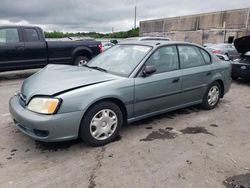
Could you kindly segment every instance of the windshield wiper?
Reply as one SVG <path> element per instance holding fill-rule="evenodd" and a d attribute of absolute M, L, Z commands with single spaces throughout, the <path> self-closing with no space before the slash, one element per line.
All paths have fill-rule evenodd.
<path fill-rule="evenodd" d="M 98 70 L 103 72 L 107 72 L 107 70 L 103 68 L 96 66 L 90 66 L 86 65 L 88 68 Z"/>

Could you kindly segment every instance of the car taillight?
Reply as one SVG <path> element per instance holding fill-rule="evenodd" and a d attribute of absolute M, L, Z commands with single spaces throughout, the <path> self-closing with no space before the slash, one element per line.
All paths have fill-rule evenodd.
<path fill-rule="evenodd" d="M 221 50 L 212 50 L 212 53 L 217 54 L 221 54 Z"/>
<path fill-rule="evenodd" d="M 103 45 L 101 44 L 99 44 L 98 47 L 101 53 L 103 50 Z"/>

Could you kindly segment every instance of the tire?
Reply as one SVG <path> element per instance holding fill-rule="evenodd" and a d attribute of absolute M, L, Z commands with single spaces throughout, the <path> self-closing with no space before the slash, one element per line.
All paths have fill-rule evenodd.
<path fill-rule="evenodd" d="M 208 88 L 203 98 L 202 107 L 205 109 L 210 110 L 216 107 L 220 99 L 221 95 L 221 87 L 219 83 L 217 82 L 213 82 Z M 216 92 L 214 91 L 214 99 L 215 100 L 211 99 L 211 95 L 214 89 L 216 90 Z"/>
<path fill-rule="evenodd" d="M 104 101 L 104 102 L 97 103 L 97 104 L 93 106 L 87 111 L 82 120 L 79 132 L 79 134 L 82 140 L 87 144 L 94 147 L 98 146 L 102 146 L 111 142 L 118 136 L 120 130 L 124 123 L 123 120 L 123 115 L 120 109 L 117 105 L 113 103 L 108 101 Z"/>
<path fill-rule="evenodd" d="M 79 66 L 83 66 L 81 65 L 86 64 L 89 60 L 90 59 L 84 56 L 77 56 L 74 61 L 74 65 Z"/>

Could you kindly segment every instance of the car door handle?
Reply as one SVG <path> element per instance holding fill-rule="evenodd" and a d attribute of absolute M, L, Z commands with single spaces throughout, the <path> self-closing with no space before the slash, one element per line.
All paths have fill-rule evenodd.
<path fill-rule="evenodd" d="M 206 75 L 209 76 L 213 73 L 210 72 L 207 72 Z"/>
<path fill-rule="evenodd" d="M 176 83 L 179 82 L 180 78 L 175 78 L 172 82 L 172 83 Z"/>

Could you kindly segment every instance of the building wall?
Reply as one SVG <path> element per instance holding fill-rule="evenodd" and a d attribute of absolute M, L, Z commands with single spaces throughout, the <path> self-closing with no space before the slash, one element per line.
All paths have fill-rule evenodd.
<path fill-rule="evenodd" d="M 195 15 L 178 17 L 159 19 L 155 20 L 141 21 L 140 24 L 140 36 L 165 36 L 169 37 L 173 40 L 186 41 L 197 43 L 199 44 L 210 43 L 228 42 L 229 37 L 237 38 L 246 35 L 250 34 L 250 16 L 249 14 L 250 8 L 244 8 L 246 9 L 241 9 L 224 11 L 208 13 Z"/>

